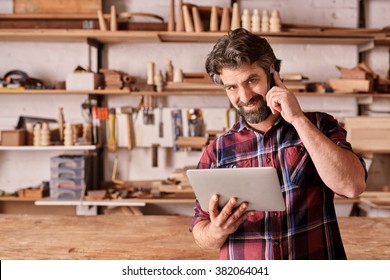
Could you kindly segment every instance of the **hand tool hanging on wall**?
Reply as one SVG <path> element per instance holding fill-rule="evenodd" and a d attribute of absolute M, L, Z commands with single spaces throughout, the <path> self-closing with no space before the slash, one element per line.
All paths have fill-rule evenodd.
<path fill-rule="evenodd" d="M 152 144 L 152 167 L 158 167 L 158 150 L 159 144 Z"/>
<path fill-rule="evenodd" d="M 163 138 L 164 137 L 164 133 L 163 116 L 163 110 L 161 102 L 159 105 L 159 138 Z"/>
<path fill-rule="evenodd" d="M 177 144 L 176 141 L 179 137 L 179 136 L 183 136 L 183 124 L 182 111 L 179 109 L 175 110 L 172 110 L 171 113 L 172 124 L 173 142 L 173 150 L 178 152 L 179 148 Z"/>
<path fill-rule="evenodd" d="M 111 108 L 109 112 L 109 133 L 108 150 L 109 152 L 113 152 L 117 151 L 116 131 L 115 127 L 116 125 L 116 115 L 115 108 Z"/>
<path fill-rule="evenodd" d="M 143 102 L 143 120 L 144 124 L 149 125 L 153 125 L 154 123 L 154 106 L 153 102 L 154 102 L 153 96 L 149 95 L 145 95 L 142 102 Z"/>
<path fill-rule="evenodd" d="M 126 124 L 127 140 L 127 146 L 129 150 L 132 150 L 135 146 L 135 136 L 134 131 L 133 116 L 133 112 L 137 110 L 136 109 L 129 106 L 125 106 L 127 107 L 122 107 L 116 108 L 116 112 L 119 114 L 125 115 Z M 122 132 L 121 130 L 120 133 Z"/>

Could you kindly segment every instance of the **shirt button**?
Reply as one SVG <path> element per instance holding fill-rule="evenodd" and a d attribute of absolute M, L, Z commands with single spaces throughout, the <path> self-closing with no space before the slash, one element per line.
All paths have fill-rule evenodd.
<path fill-rule="evenodd" d="M 273 216 L 276 217 L 278 216 L 278 213 L 276 212 L 274 212 Z"/>
<path fill-rule="evenodd" d="M 276 246 L 279 246 L 279 241 L 274 241 L 274 245 Z"/>
<path fill-rule="evenodd" d="M 305 151 L 305 147 L 303 146 L 301 146 L 300 149 L 300 151 L 304 152 Z"/>
<path fill-rule="evenodd" d="M 272 162 L 271 161 L 271 160 L 268 156 L 266 159 L 267 164 L 268 163 Z"/>

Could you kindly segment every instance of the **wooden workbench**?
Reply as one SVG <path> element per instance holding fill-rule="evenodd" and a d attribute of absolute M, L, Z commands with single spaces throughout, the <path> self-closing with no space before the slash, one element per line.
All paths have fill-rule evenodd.
<path fill-rule="evenodd" d="M 67 216 L 16 215 L 0 214 L 0 259 L 113 259 L 120 260 L 143 259 L 218 259 L 218 250 L 202 250 L 194 243 L 192 234 L 187 231 L 192 217 L 174 216 L 98 216 L 91 217 Z M 339 222 L 345 248 L 349 259 L 385 259 L 390 260 L 390 218 L 344 217 L 340 217 Z"/>

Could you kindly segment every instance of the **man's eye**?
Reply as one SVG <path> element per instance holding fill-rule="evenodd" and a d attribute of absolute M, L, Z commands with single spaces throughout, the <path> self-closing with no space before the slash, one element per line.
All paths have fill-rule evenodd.
<path fill-rule="evenodd" d="M 248 82 L 248 84 L 252 84 L 256 83 L 257 80 L 255 79 L 250 79 Z"/>

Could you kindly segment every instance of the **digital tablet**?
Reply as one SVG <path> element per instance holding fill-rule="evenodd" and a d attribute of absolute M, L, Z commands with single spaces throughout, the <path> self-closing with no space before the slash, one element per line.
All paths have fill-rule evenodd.
<path fill-rule="evenodd" d="M 281 190 L 279 180 L 277 174 L 276 169 L 272 167 L 253 167 L 251 168 L 228 168 L 206 169 L 189 169 L 186 173 L 190 183 L 201 206 L 204 211 L 208 211 L 209 207 L 209 201 L 213 194 L 218 194 L 220 198 L 219 207 L 222 208 L 228 201 L 232 197 L 237 197 L 238 201 L 237 206 L 244 201 L 248 202 L 248 210 L 267 211 L 285 211 L 285 204 Z"/>

